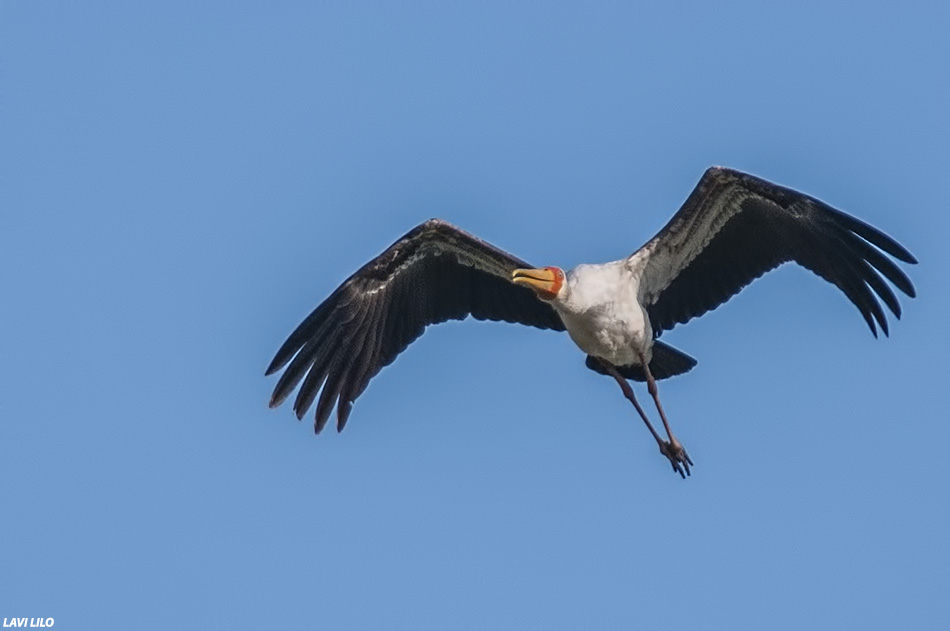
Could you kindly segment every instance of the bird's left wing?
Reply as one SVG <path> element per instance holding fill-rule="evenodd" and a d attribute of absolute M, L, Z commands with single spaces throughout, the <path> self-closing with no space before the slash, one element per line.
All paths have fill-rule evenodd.
<path fill-rule="evenodd" d="M 371 378 L 392 361 L 431 324 L 468 317 L 517 323 L 545 329 L 565 330 L 562 321 L 550 305 L 539 300 L 531 289 L 510 282 L 513 269 L 532 267 L 525 262 L 441 220 L 432 219 L 416 227 L 347 279 L 295 329 L 279 350 L 265 373 L 269 375 L 287 366 L 272 395 L 270 407 L 279 406 L 303 379 L 293 409 L 301 419 L 322 389 L 315 416 L 315 431 L 322 431 L 337 400 L 337 428 L 342 431 L 354 401 L 364 391 Z"/>
<path fill-rule="evenodd" d="M 718 167 L 709 168 L 670 223 L 626 261 L 640 277 L 639 297 L 649 315 L 655 336 L 719 306 L 759 276 L 785 262 L 795 261 L 838 287 L 859 310 L 876 337 L 875 321 L 886 335 L 889 328 L 878 298 L 899 318 L 902 309 L 884 278 L 910 297 L 916 296 L 912 283 L 887 255 L 907 263 L 917 263 L 914 257 L 896 241 L 875 228 L 812 197 L 741 172 Z"/>

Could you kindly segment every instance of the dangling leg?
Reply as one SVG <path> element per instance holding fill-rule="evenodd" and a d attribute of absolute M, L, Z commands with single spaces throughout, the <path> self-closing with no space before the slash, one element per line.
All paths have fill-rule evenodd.
<path fill-rule="evenodd" d="M 647 380 L 648 390 L 654 401 L 666 431 L 669 441 L 663 441 L 660 446 L 661 450 L 674 464 L 674 469 L 678 469 L 676 462 L 682 463 L 687 475 L 691 474 L 689 467 L 694 464 L 693 463 L 683 447 L 675 437 L 672 432 L 661 403 L 658 397 L 658 390 L 656 382 L 649 368 L 649 365 L 643 353 L 638 350 L 638 355 L 644 370 Z"/>
<path fill-rule="evenodd" d="M 659 446 L 661 453 L 669 459 L 675 472 L 679 473 L 684 478 L 691 473 L 688 467 L 692 464 L 679 442 L 669 442 L 662 439 L 653 427 L 643 409 L 639 404 L 629 383 L 617 370 L 611 363 L 598 359 L 598 360 L 608 374 L 615 378 L 625 396 L 633 405 Z M 661 416 L 666 426 L 666 422 L 661 410 Z M 674 446 L 678 446 L 678 450 Z"/>

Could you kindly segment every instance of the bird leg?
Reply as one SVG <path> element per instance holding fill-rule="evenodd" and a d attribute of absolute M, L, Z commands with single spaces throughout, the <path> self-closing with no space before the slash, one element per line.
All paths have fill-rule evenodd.
<path fill-rule="evenodd" d="M 694 464 L 683 447 L 673 434 L 658 396 L 658 390 L 656 382 L 649 368 L 649 364 L 642 351 L 637 352 L 645 373 L 648 388 L 662 421 L 669 440 L 661 443 L 660 448 L 661 452 L 670 459 L 674 469 L 683 474 L 677 463 L 681 463 L 687 476 L 691 473 L 689 467 Z"/>
<path fill-rule="evenodd" d="M 626 398 L 631 402 L 656 441 L 662 454 L 669 459 L 674 470 L 684 478 L 691 473 L 689 467 L 693 464 L 682 447 L 669 432 L 669 427 L 661 408 L 660 413 L 671 440 L 667 441 L 662 439 L 652 425 L 643 409 L 639 404 L 629 383 L 617 370 L 611 363 L 598 358 L 605 371 L 616 380 Z M 655 401 L 659 407 L 659 403 L 654 394 Z M 656 390 L 654 381 L 653 392 Z M 651 374 L 647 370 L 647 375 Z M 652 376 L 648 377 L 652 380 Z"/>

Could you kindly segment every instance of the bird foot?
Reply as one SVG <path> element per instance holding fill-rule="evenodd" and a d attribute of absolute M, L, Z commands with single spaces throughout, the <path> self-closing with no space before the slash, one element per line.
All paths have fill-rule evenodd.
<path fill-rule="evenodd" d="M 671 437 L 671 441 L 660 441 L 660 451 L 671 463 L 673 470 L 678 473 L 684 478 L 690 475 L 690 467 L 693 463 L 683 447 L 675 437 Z"/>

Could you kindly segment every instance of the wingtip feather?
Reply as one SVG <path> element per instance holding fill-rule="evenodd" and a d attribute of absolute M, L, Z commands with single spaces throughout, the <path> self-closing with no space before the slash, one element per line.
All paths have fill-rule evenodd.
<path fill-rule="evenodd" d="M 277 372 L 283 365 L 278 363 L 278 357 L 276 356 L 270 363 L 266 369 L 264 375 L 269 376 Z"/>
<path fill-rule="evenodd" d="M 338 402 L 337 411 L 337 432 L 339 433 L 343 431 L 349 417 L 353 403 L 352 401 L 344 401 L 342 395 Z"/>

